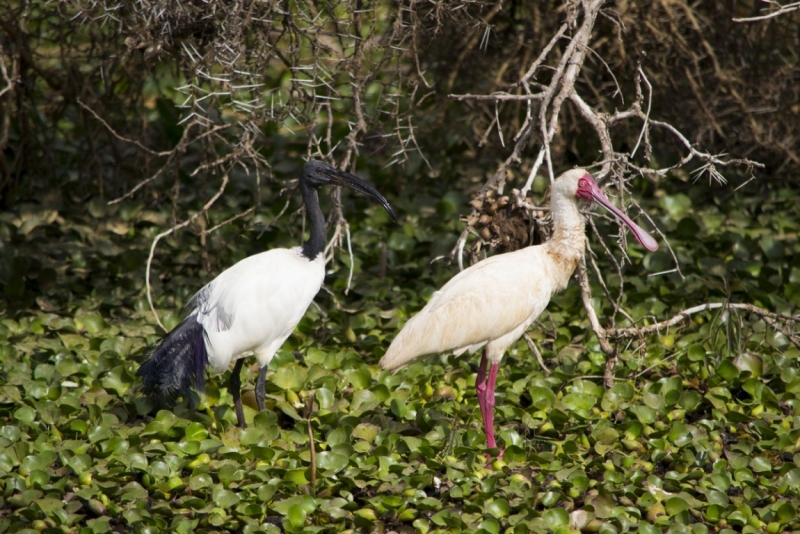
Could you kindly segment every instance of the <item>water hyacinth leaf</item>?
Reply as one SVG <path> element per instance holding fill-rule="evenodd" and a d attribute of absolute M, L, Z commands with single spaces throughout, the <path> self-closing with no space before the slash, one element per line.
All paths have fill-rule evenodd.
<path fill-rule="evenodd" d="M 501 519 L 507 516 L 510 510 L 510 506 L 507 500 L 503 499 L 494 499 L 487 502 L 484 506 L 485 513 L 489 514 L 497 519 Z"/>
<path fill-rule="evenodd" d="M 639 405 L 641 406 L 631 406 L 630 410 L 635 414 L 640 423 L 647 425 L 654 423 L 657 419 L 657 414 L 655 410 L 647 406 Z"/>
<path fill-rule="evenodd" d="M 322 387 L 315 390 L 315 397 L 317 402 L 320 409 L 328 409 L 332 407 L 335 401 L 335 397 L 332 391 L 326 388 Z"/>
<path fill-rule="evenodd" d="M 748 372 L 750 377 L 754 378 L 758 378 L 762 375 L 763 367 L 763 362 L 761 357 L 756 354 L 750 353 L 742 353 L 735 357 L 732 363 L 741 373 Z"/>
<path fill-rule="evenodd" d="M 307 372 L 297 364 L 291 363 L 282 366 L 278 368 L 270 379 L 272 383 L 284 390 L 300 391 L 303 387 L 307 378 Z"/>
<path fill-rule="evenodd" d="M 208 437 L 208 432 L 205 427 L 201 423 L 193 422 L 188 425 L 185 430 L 185 437 L 187 441 L 202 441 Z"/>
<path fill-rule="evenodd" d="M 100 441 L 107 440 L 113 436 L 112 432 L 105 426 L 93 426 L 88 430 L 87 435 L 89 439 L 90 443 L 96 443 Z"/>
<path fill-rule="evenodd" d="M 361 423 L 354 428 L 352 434 L 353 438 L 361 439 L 369 442 L 373 442 L 378 434 L 382 430 L 379 426 L 368 423 Z"/>
<path fill-rule="evenodd" d="M 690 361 L 701 361 L 705 359 L 706 354 L 706 350 L 701 344 L 695 344 L 690 346 L 687 352 L 687 355 Z"/>
<path fill-rule="evenodd" d="M 494 519 L 490 518 L 481 522 L 478 526 L 478 532 L 490 534 L 499 534 L 501 530 L 500 524 Z"/>
<path fill-rule="evenodd" d="M 740 370 L 734 364 L 731 360 L 726 359 L 721 362 L 715 369 L 716 374 L 723 378 L 725 380 L 729 382 L 733 381 L 739 376 Z"/>
<path fill-rule="evenodd" d="M 212 497 L 214 504 L 219 507 L 225 509 L 231 508 L 237 505 L 241 499 L 237 494 L 229 490 L 223 488 L 219 488 L 214 491 Z"/>
<path fill-rule="evenodd" d="M 353 399 L 351 403 L 351 411 L 357 415 L 375 408 L 380 404 L 380 400 L 369 390 L 360 390 L 353 395 Z"/>
<path fill-rule="evenodd" d="M 371 385 L 372 379 L 369 370 L 365 368 L 360 368 L 358 369 L 348 370 L 344 373 L 350 383 L 355 390 L 367 389 Z"/>
<path fill-rule="evenodd" d="M 67 460 L 67 465 L 73 470 L 76 475 L 80 475 L 90 469 L 92 465 L 92 458 L 87 454 L 78 454 L 73 456 Z"/>
<path fill-rule="evenodd" d="M 34 422 L 36 418 L 36 411 L 29 406 L 23 406 L 14 411 L 14 418 L 20 422 L 29 424 Z"/>
<path fill-rule="evenodd" d="M 317 454 L 317 466 L 319 470 L 330 471 L 334 473 L 338 472 L 347 467 L 349 460 L 347 456 L 329 451 L 325 451 Z"/>
<path fill-rule="evenodd" d="M 633 388 L 628 383 L 618 383 L 605 392 L 601 401 L 601 406 L 603 410 L 608 411 L 616 410 L 622 403 L 629 401 L 633 398 L 634 392 Z"/>
<path fill-rule="evenodd" d="M 405 418 L 408 411 L 406 403 L 399 399 L 392 399 L 390 407 L 391 412 L 399 419 Z"/>
<path fill-rule="evenodd" d="M 540 410 L 545 410 L 551 407 L 555 402 L 555 395 L 551 389 L 537 386 L 530 388 L 529 393 L 530 394 L 533 406 Z"/>
<path fill-rule="evenodd" d="M 0 428 L 0 437 L 1 437 L 7 440 L 11 443 L 13 443 L 19 440 L 22 434 L 19 427 L 11 425 L 5 425 Z"/>
<path fill-rule="evenodd" d="M 792 521 L 796 518 L 797 514 L 796 508 L 791 503 L 785 502 L 778 508 L 777 513 L 778 518 L 781 523 L 786 524 Z"/>
<path fill-rule="evenodd" d="M 689 509 L 689 505 L 683 498 L 679 497 L 671 497 L 666 501 L 665 505 L 665 509 L 668 515 L 672 517 L 681 513 Z"/>
<path fill-rule="evenodd" d="M 559 508 L 553 508 L 545 511 L 542 516 L 548 528 L 554 531 L 569 525 L 569 515 L 566 510 Z"/>
<path fill-rule="evenodd" d="M 596 404 L 597 400 L 595 396 L 583 393 L 568 393 L 562 400 L 563 405 L 571 410 L 579 410 L 586 411 L 591 409 Z"/>
<path fill-rule="evenodd" d="M 288 512 L 287 517 L 289 521 L 294 528 L 298 528 L 304 525 L 306 521 L 307 515 L 304 509 L 301 506 L 295 505 L 289 508 Z"/>
<path fill-rule="evenodd" d="M 304 511 L 306 515 L 314 513 L 317 507 L 316 500 L 308 496 L 296 496 L 273 503 L 271 506 L 275 511 L 282 515 L 287 516 L 291 508 L 298 507 Z"/>
<path fill-rule="evenodd" d="M 266 438 L 265 432 L 259 427 L 249 427 L 242 430 L 240 437 L 240 442 L 242 446 L 249 446 L 257 444 Z"/>
<path fill-rule="evenodd" d="M 754 472 L 759 473 L 764 473 L 772 471 L 772 466 L 770 462 L 766 459 L 762 457 L 756 457 L 751 459 L 750 463 L 750 467 Z"/>

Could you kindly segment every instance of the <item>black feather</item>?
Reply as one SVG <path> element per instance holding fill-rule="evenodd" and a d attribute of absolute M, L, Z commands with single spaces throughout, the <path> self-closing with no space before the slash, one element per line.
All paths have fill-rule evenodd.
<path fill-rule="evenodd" d="M 195 313 L 187 317 L 175 328 L 147 349 L 144 356 L 144 361 L 137 372 L 137 376 L 142 378 L 141 392 L 165 407 L 173 407 L 180 396 L 190 399 L 193 387 L 202 392 L 204 385 L 204 370 L 208 360 L 203 326 L 197 322 Z"/>

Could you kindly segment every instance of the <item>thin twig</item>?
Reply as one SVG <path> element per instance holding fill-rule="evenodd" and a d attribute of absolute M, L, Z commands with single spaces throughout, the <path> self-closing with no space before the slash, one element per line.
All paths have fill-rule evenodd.
<path fill-rule="evenodd" d="M 219 190 L 215 194 L 202 208 L 186 220 L 157 235 L 152 242 L 146 266 L 146 290 L 149 306 L 159 326 L 166 332 L 167 328 L 163 325 L 155 308 L 152 297 L 150 280 L 151 266 L 157 244 L 161 239 L 189 225 L 198 217 L 208 211 L 208 210 L 224 192 L 229 180 L 227 172 L 223 177 Z"/>
<path fill-rule="evenodd" d="M 608 340 L 608 335 L 606 329 L 602 327 L 593 306 L 592 301 L 591 289 L 586 268 L 585 257 L 578 263 L 578 271 L 577 275 L 581 292 L 582 301 L 592 328 L 596 335 L 600 344 L 602 350 L 606 357 L 606 365 L 604 373 L 604 382 L 606 386 L 610 388 L 613 384 L 614 372 L 618 358 L 617 352 Z"/>
<path fill-rule="evenodd" d="M 545 97 L 545 93 L 516 95 L 503 92 L 496 92 L 489 95 L 456 94 L 451 94 L 447 96 L 457 101 L 473 100 L 482 101 L 520 101 L 541 100 Z"/>
<path fill-rule="evenodd" d="M 535 343 L 527 333 L 524 333 L 523 336 L 529 348 L 534 354 L 545 376 L 550 376 L 551 372 L 545 364 L 541 354 L 537 347 Z"/>
<path fill-rule="evenodd" d="M 772 312 L 751 304 L 743 303 L 708 303 L 689 308 L 678 313 L 669 319 L 662 321 L 652 325 L 641 327 L 610 329 L 607 332 L 609 336 L 616 338 L 624 338 L 645 336 L 660 332 L 689 320 L 691 316 L 699 312 L 720 309 L 734 309 L 746 311 L 755 314 L 762 318 L 766 318 L 778 321 L 782 321 L 794 324 L 800 322 L 800 316 L 795 316 L 779 313 Z"/>
<path fill-rule="evenodd" d="M 761 0 L 773 5 L 777 5 L 780 7 L 775 11 L 763 15 L 743 18 L 733 18 L 733 22 L 751 22 L 765 20 L 769 19 L 800 9 L 800 2 L 796 2 L 784 5 L 781 5 L 776 2 L 765 0 Z"/>
<path fill-rule="evenodd" d="M 313 407 L 315 396 L 315 390 L 310 390 L 306 399 L 305 416 L 307 424 L 307 428 L 309 441 L 310 463 L 310 492 L 312 497 L 316 498 L 316 478 L 317 472 L 315 443 L 313 429 L 311 422 L 313 411 Z"/>
<path fill-rule="evenodd" d="M 131 139 L 121 135 L 112 127 L 90 107 L 84 103 L 79 98 L 75 100 L 80 106 L 86 110 L 100 122 L 101 122 L 106 129 L 115 137 L 121 141 L 134 145 L 151 155 L 160 157 L 170 155 L 174 150 L 164 151 L 155 151 L 144 145 L 139 141 L 135 139 Z"/>

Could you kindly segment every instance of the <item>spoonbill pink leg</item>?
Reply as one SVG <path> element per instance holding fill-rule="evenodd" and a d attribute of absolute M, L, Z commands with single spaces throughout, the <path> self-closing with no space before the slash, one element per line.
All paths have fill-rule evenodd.
<path fill-rule="evenodd" d="M 480 364 L 477 377 L 476 386 L 478 401 L 481 412 L 486 439 L 487 448 L 496 448 L 496 442 L 494 434 L 493 421 L 493 413 L 495 402 L 495 387 L 499 363 L 492 363 L 489 369 L 488 381 L 486 375 L 486 369 L 488 361 L 484 350 Z M 502 458 L 503 452 L 501 448 L 498 458 Z"/>

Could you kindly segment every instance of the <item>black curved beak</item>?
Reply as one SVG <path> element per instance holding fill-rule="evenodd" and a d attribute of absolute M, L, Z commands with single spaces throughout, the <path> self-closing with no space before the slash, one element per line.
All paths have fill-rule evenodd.
<path fill-rule="evenodd" d="M 388 213 L 394 222 L 396 222 L 396 216 L 392 208 L 389 203 L 381 193 L 377 191 L 374 187 L 357 177 L 349 173 L 332 167 L 327 173 L 330 180 L 330 184 L 347 187 L 358 192 L 371 197 L 380 203 Z"/>

